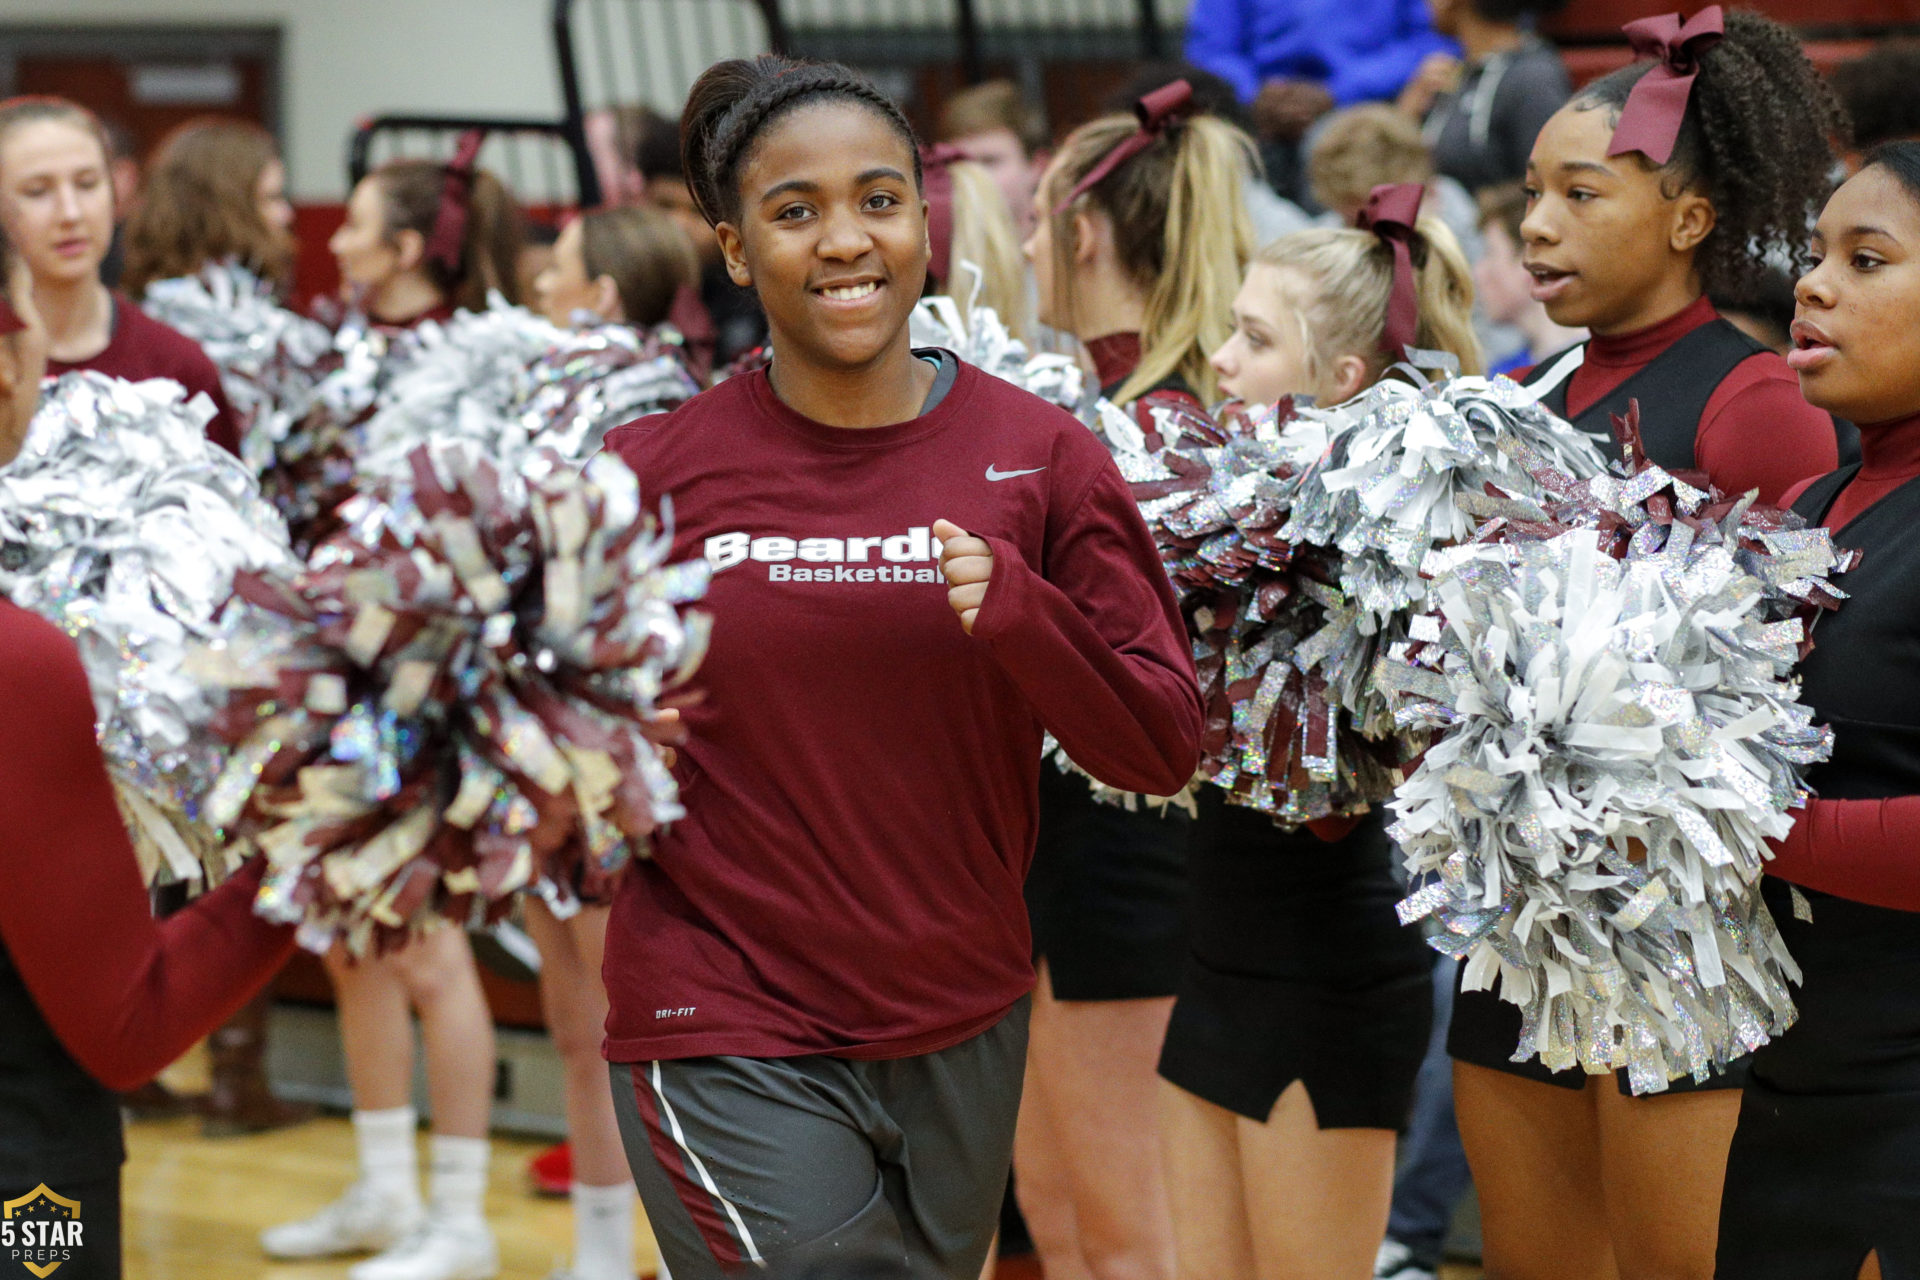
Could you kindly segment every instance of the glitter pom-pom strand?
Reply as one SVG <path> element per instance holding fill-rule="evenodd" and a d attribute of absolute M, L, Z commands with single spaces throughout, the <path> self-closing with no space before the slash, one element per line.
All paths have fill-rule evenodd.
<path fill-rule="evenodd" d="M 671 535 L 642 513 L 636 477 L 614 457 L 598 456 L 579 474 L 556 463 L 535 481 L 497 470 L 467 443 L 441 441 L 414 449 L 408 484 L 358 497 L 341 510 L 344 525 L 295 576 L 243 576 L 223 637 L 202 659 L 234 692 L 218 725 L 234 751 L 207 804 L 210 819 L 259 846 L 271 864 L 257 907 L 270 917 L 300 922 L 303 944 L 318 950 L 342 940 L 355 954 L 386 949 L 438 917 L 464 923 L 500 914 L 514 892 L 537 892 L 563 916 L 584 900 L 604 900 L 618 871 L 659 825 L 680 816 L 676 786 L 660 755 L 675 726 L 661 715 L 705 652 L 706 617 L 684 607 L 705 592 L 705 562 L 667 564 Z"/>

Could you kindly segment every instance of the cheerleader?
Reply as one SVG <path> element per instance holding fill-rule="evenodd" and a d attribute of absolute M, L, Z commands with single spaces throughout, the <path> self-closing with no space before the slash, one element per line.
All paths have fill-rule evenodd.
<path fill-rule="evenodd" d="M 1394 916 L 1401 889 L 1383 810 L 1290 831 L 1204 787 L 1190 857 L 1193 935 L 1160 1062 L 1162 1128 L 1182 1276 L 1202 1280 L 1365 1276 L 1387 1224 L 1397 1133 L 1406 1121 L 1430 1026 L 1432 952 Z M 1363 229 L 1317 229 L 1288 235 L 1257 254 L 1232 308 L 1234 332 L 1212 357 L 1222 393 L 1258 406 L 1301 395 L 1329 405 L 1351 399 L 1383 376 L 1406 346 L 1452 353 L 1466 374 L 1479 373 L 1481 354 L 1472 326 L 1472 276 L 1455 239 L 1437 219 L 1418 218 L 1419 185 L 1380 188 Z M 1415 299 L 1414 316 L 1395 316 L 1389 305 L 1397 284 Z"/>
<path fill-rule="evenodd" d="M 1155 1115 L 1154 1070 L 1187 950 L 1187 849 L 1193 821 L 1182 807 L 1129 798 L 1129 808 L 1095 800 L 1085 780 L 1047 765 L 1041 776 L 1041 826 L 1028 896 L 1039 964 L 1027 1082 L 1016 1151 L 1016 1192 L 1044 1266 L 1056 1273 L 1117 1277 L 1171 1277 L 1175 1251 Z M 1087 346 L 1104 394 L 1151 426 L 1154 406 L 1198 411 L 1217 396 L 1216 375 L 1206 357 L 1227 338 L 1229 307 L 1252 246 L 1241 186 L 1256 164 L 1251 139 L 1220 119 L 1193 115 L 1190 87 L 1181 80 L 1142 99 L 1137 115 L 1097 119 L 1070 134 L 1044 174 L 1034 201 L 1035 227 L 1024 248 L 1037 276 L 1041 323 L 1073 334 Z"/>
<path fill-rule="evenodd" d="M 1804 485 L 1792 508 L 1864 556 L 1838 583 L 1850 596 L 1836 613 L 1818 622 L 1813 650 L 1800 666 L 1801 697 L 1834 732 L 1833 758 L 1808 772 L 1812 798 L 1770 865 L 1764 891 L 1784 939 L 1803 972 L 1797 1024 L 1755 1054 L 1732 1148 L 1721 1210 L 1717 1274 L 1727 1280 L 1847 1280 L 1866 1275 L 1908 1276 L 1920 1271 L 1920 857 L 1920 769 L 1911 745 L 1920 734 L 1920 709 L 1907 656 L 1920 633 L 1920 543 L 1920 264 L 1920 143 L 1898 142 L 1869 153 L 1863 168 L 1831 197 L 1812 235 L 1814 268 L 1798 282 L 1791 362 L 1809 403 L 1860 425 L 1863 462 Z"/>
<path fill-rule="evenodd" d="M 237 262 L 284 299 L 293 284 L 294 245 L 291 235 L 294 213 L 285 193 L 286 171 L 272 136 L 251 122 L 210 117 L 188 122 L 172 132 L 157 150 L 148 172 L 144 198 L 128 220 L 123 285 L 128 295 L 139 300 L 154 281 L 197 274 L 206 266 L 228 260 Z"/>
<path fill-rule="evenodd" d="M 894 1274 L 976 1280 L 1004 1197 L 1025 1049 L 1032 946 L 1020 892 L 1033 849 L 1043 728 L 1111 785 L 1153 794 L 1177 792 L 1196 768 L 1201 703 L 1171 589 L 1126 483 L 1101 444 L 1073 417 L 940 351 L 911 349 L 908 323 L 925 284 L 929 240 L 914 133 L 890 98 L 845 67 L 766 58 L 717 64 L 694 86 L 682 127 L 690 186 L 715 229 L 733 282 L 754 288 L 772 329 L 772 364 L 609 435 L 607 444 L 673 504 L 678 549 L 708 558 L 716 627 L 677 770 L 687 811 L 620 884 L 607 937 L 608 1035 L 618 1113 L 643 1203 L 676 1280 L 714 1280 L 746 1264 L 785 1274 Z"/>
<path fill-rule="evenodd" d="M 352 1280 L 485 1280 L 498 1272 L 496 1245 L 482 1213 L 489 1157 L 488 1130 L 494 1079 L 494 1029 L 470 947 L 461 929 L 439 923 L 393 954 L 354 961 L 338 946 L 324 958 L 336 995 L 361 1174 L 344 1195 L 312 1216 L 269 1228 L 261 1236 L 263 1250 L 274 1259 L 310 1259 L 380 1251 L 348 1272 Z M 470 134 L 453 164 L 397 160 L 369 174 L 353 189 L 346 222 L 329 241 L 346 287 L 374 321 L 396 331 L 430 319 L 448 319 L 455 307 L 484 308 L 489 291 L 514 295 L 519 212 L 496 177 L 471 165 L 480 139 Z M 413 1039 L 410 1013 L 421 1019 L 432 1127 L 429 1204 L 419 1194 L 412 1099 Z"/>
<path fill-rule="evenodd" d="M 1797 480 L 1832 470 L 1837 458 L 1835 425 L 1827 414 L 1800 401 L 1785 361 L 1718 318 L 1705 292 L 1748 281 L 1765 267 L 1754 246 L 1798 244 L 1823 191 L 1831 159 L 1827 138 L 1841 124 L 1832 98 L 1790 32 L 1758 16 L 1714 6 L 1682 25 L 1677 15 L 1630 23 L 1628 33 L 1647 59 L 1588 86 L 1547 122 L 1529 158 L 1523 254 L 1536 297 L 1556 324 L 1589 329 L 1591 339 L 1541 363 L 1527 380 L 1547 405 L 1612 448 L 1610 417 L 1638 401 L 1647 454 L 1668 470 L 1700 470 L 1729 493 L 1755 489 L 1774 502 Z M 1521 1028 L 1518 1009 L 1489 991 L 1462 991 L 1449 1030 L 1460 1128 L 1480 1195 L 1488 1272 L 1498 1278 L 1700 1277 L 1710 1274 L 1726 1152 L 1739 1111 L 1740 1068 L 1700 1086 L 1684 1079 L 1659 1096 L 1631 1098 L 1624 1069 L 1615 1080 L 1512 1061 Z"/>
<path fill-rule="evenodd" d="M 553 261 L 535 277 L 532 304 L 552 323 L 565 327 L 575 323 L 582 312 L 595 323 L 623 323 L 645 331 L 668 320 L 679 291 L 697 284 L 698 261 L 685 235 L 669 216 L 645 205 L 593 209 L 566 223 L 553 247 Z"/>
<path fill-rule="evenodd" d="M 226 883 L 163 921 L 155 920 L 98 746 L 90 683 L 71 641 L 53 624 L 0 599 L 0 705 L 8 710 L 0 736 L 0 1199 L 17 1203 L 42 1186 L 79 1205 L 79 1238 L 28 1260 L 82 1280 L 116 1280 L 120 1275 L 120 1167 L 124 1160 L 119 1091 L 141 1085 L 240 1007 L 292 955 L 293 929 L 267 924 L 250 911 L 265 860 L 255 858 Z M 11 461 L 23 444 L 47 362 L 48 336 L 34 305 L 35 288 L 22 267 L 0 293 L 0 467 Z"/>
<path fill-rule="evenodd" d="M 147 316 L 126 297 L 110 290 L 100 281 L 100 266 L 112 240 L 115 212 L 107 142 L 98 120 L 87 109 L 57 97 L 22 97 L 0 102 L 0 223 L 30 273 L 35 304 L 45 321 L 50 343 L 47 373 L 52 376 L 84 368 L 133 381 L 164 376 L 212 399 L 217 411 L 207 427 L 207 437 L 237 455 L 240 435 L 214 365 L 194 341 Z"/>
<path fill-rule="evenodd" d="M 394 160 L 362 178 L 350 195 L 344 221 L 328 241 L 341 276 L 343 297 L 361 307 L 375 323 L 397 329 L 451 317 L 455 309 L 484 310 L 489 294 L 497 292 L 510 303 L 519 302 L 519 254 L 524 238 L 522 213 L 500 180 L 490 172 L 473 166 L 483 135 L 468 133 L 451 164 L 419 160 Z"/>

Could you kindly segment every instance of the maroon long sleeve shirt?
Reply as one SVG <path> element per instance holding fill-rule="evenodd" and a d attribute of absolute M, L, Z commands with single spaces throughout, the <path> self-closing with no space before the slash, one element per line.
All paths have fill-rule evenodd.
<path fill-rule="evenodd" d="M 292 928 L 267 924 L 253 915 L 250 903 L 262 870 L 258 859 L 229 881 L 164 921 L 155 921 L 95 738 L 93 705 L 85 673 L 71 642 L 47 621 L 0 600 L 0 939 L 45 1020 L 76 1062 L 108 1088 L 126 1090 L 150 1078 L 238 1009 L 286 961 L 294 946 Z"/>
<path fill-rule="evenodd" d="M 899 1057 L 935 1051 L 987 1028 L 1032 987 L 1031 940 L 1021 888 L 1034 848 L 1043 727 L 1086 769 L 1123 790 L 1167 795 L 1189 782 L 1197 765 L 1202 706 L 1177 605 L 1132 495 L 1103 446 L 1072 416 L 967 365 L 933 411 L 898 425 L 856 431 L 813 423 L 777 400 L 764 370 L 730 380 L 668 414 L 615 430 L 607 440 L 654 496 L 671 495 L 679 553 L 706 556 L 717 569 L 707 601 L 715 634 L 678 768 L 687 812 L 619 888 L 607 941 L 608 1058 L 624 1062 L 709 1055 Z M 993 574 L 971 636 L 951 610 L 930 529 L 942 517 L 989 541 Z"/>
<path fill-rule="evenodd" d="M 217 410 L 205 429 L 207 438 L 238 457 L 241 448 L 238 424 L 222 386 L 218 370 L 196 342 L 146 314 L 124 296 L 113 294 L 114 317 L 108 346 L 94 356 L 75 362 L 49 360 L 47 374 L 55 377 L 74 370 L 87 369 L 131 381 L 165 377 L 181 384 L 189 394 L 206 393 Z"/>

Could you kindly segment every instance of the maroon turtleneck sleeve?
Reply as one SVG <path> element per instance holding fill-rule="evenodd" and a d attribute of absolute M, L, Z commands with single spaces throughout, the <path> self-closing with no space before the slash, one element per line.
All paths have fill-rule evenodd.
<path fill-rule="evenodd" d="M 1776 857 L 1766 868 L 1769 874 L 1812 889 L 1876 906 L 1920 912 L 1920 796 L 1902 796 L 1878 799 L 1810 800 L 1791 833 L 1775 845 Z M 1837 533 L 1897 487 L 1920 475 L 1920 415 L 1891 422 L 1860 427 L 1864 464 L 1833 503 L 1821 524 Z M 1788 495 L 1789 502 L 1807 486 L 1803 482 Z"/>
<path fill-rule="evenodd" d="M 1831 415 L 1808 404 L 1800 394 L 1798 380 L 1780 355 L 1763 350 L 1741 362 L 1722 381 L 1703 409 L 1695 440 L 1695 462 L 1724 491 L 1737 494 L 1757 488 L 1762 502 L 1775 502 L 1794 483 L 1831 472 L 1839 462 L 1837 440 Z M 1686 334 L 1720 317 L 1704 296 L 1665 321 L 1631 333 L 1592 337 L 1583 362 L 1567 383 L 1567 409 L 1575 417 L 1612 392 Z"/>
<path fill-rule="evenodd" d="M 0 939 L 50 1028 L 84 1069 L 109 1088 L 125 1091 L 146 1081 L 237 1010 L 287 959 L 294 947 L 293 929 L 269 924 L 252 915 L 251 902 L 264 868 L 259 858 L 223 885 L 162 922 L 155 921 L 95 738 L 93 706 L 85 673 L 71 642 L 46 620 L 0 600 L 0 835 Z"/>
<path fill-rule="evenodd" d="M 241 448 L 238 421 L 224 392 L 218 370 L 195 341 L 147 315 L 125 297 L 115 293 L 113 329 L 107 346 L 94 356 L 77 362 L 49 361 L 47 371 L 50 377 L 85 368 L 132 382 L 161 377 L 180 383 L 190 395 L 205 393 L 217 411 L 206 427 L 206 438 L 238 457 Z"/>

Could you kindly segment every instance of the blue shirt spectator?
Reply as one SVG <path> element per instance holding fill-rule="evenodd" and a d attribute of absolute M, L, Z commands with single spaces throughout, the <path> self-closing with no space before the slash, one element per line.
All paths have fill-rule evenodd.
<path fill-rule="evenodd" d="M 1189 60 L 1227 79 L 1246 102 L 1251 102 L 1268 81 L 1304 81 L 1323 85 L 1336 105 L 1394 98 L 1425 57 L 1436 52 L 1457 52 L 1451 43 L 1433 31 L 1425 0 L 1194 0 L 1188 19 L 1186 53 Z"/>

